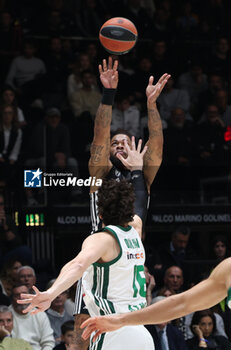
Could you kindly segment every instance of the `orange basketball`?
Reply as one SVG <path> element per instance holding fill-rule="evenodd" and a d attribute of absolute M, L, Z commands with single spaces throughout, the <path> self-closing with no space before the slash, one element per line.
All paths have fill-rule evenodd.
<path fill-rule="evenodd" d="M 120 55 L 128 53 L 134 46 L 136 43 L 138 34 L 135 25 L 129 20 L 125 18 L 120 17 L 116 17 L 110 19 L 104 23 L 100 30 L 99 34 L 99 38 L 102 45 L 110 54 Z"/>

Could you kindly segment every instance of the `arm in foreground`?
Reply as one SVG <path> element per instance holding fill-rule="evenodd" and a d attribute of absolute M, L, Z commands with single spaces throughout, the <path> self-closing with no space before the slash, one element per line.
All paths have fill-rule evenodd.
<path fill-rule="evenodd" d="M 36 293 L 35 295 L 31 294 L 21 294 L 22 299 L 17 301 L 20 304 L 29 304 L 29 306 L 22 312 L 26 313 L 31 311 L 31 314 L 35 314 L 41 311 L 44 311 L 49 308 L 51 303 L 55 298 L 74 284 L 78 280 L 82 277 L 83 273 L 90 265 L 98 260 L 107 252 L 108 246 L 110 243 L 110 235 L 101 232 L 94 235 L 87 237 L 83 243 L 81 252 L 72 260 L 65 265 L 62 269 L 58 277 L 52 286 L 48 290 L 44 292 L 40 292 L 34 285 L 33 288 Z"/>
<path fill-rule="evenodd" d="M 82 336 L 86 340 L 92 332 L 96 331 L 94 338 L 94 340 L 102 333 L 113 331 L 127 325 L 159 324 L 175 319 L 196 311 L 210 308 L 222 300 L 227 296 L 227 291 L 231 284 L 231 258 L 228 258 L 218 265 L 214 270 L 208 279 L 206 279 L 187 291 L 180 294 L 171 296 L 159 302 L 141 310 L 124 314 L 90 318 L 81 325 L 81 328 L 86 327 Z"/>

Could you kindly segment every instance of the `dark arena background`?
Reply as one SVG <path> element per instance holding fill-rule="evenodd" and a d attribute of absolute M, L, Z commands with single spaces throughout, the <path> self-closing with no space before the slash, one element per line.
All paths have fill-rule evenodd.
<path fill-rule="evenodd" d="M 154 275 L 156 283 L 155 290 L 159 290 L 163 285 L 164 268 L 173 265 L 181 266 L 185 274 L 184 290 L 206 277 L 218 262 L 231 255 L 231 58 L 230 54 L 231 26 L 230 18 L 231 2 L 227 0 L 192 0 L 188 1 L 172 0 L 64 0 L 0 0 L 0 193 L 0 259 L 2 275 L 7 261 L 16 257 L 24 264 L 33 266 L 36 272 L 38 288 L 44 290 L 49 279 L 56 277 L 61 267 L 80 252 L 82 241 L 91 232 L 91 221 L 89 205 L 89 186 L 66 186 L 67 178 L 89 179 L 88 163 L 93 136 L 94 118 L 101 99 L 102 85 L 99 78 L 98 65 L 109 55 L 101 45 L 98 38 L 99 29 L 105 21 L 113 17 L 126 17 L 134 23 L 138 32 L 138 39 L 135 46 L 128 54 L 112 57 L 119 60 L 119 83 L 112 113 L 112 130 L 123 127 L 138 139 L 148 140 L 148 122 L 145 91 L 150 75 L 154 75 L 154 83 L 166 72 L 172 75 L 156 102 L 162 122 L 164 138 L 163 161 L 151 188 L 150 205 L 144 232 L 144 243 L 146 250 L 146 263 L 150 273 Z M 184 240 L 174 247 L 174 239 L 177 235 Z M 230 328 L 225 323 L 227 335 L 231 334 Z M 9 115 L 14 116 L 9 123 Z"/>

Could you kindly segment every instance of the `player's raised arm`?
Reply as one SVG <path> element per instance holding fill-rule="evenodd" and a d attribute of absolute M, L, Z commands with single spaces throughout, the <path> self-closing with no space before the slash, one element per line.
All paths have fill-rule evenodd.
<path fill-rule="evenodd" d="M 73 259 L 65 265 L 61 270 L 59 275 L 52 286 L 48 290 L 44 292 L 40 292 L 37 288 L 33 286 L 33 288 L 36 294 L 21 294 L 22 299 L 17 301 L 20 304 L 29 304 L 29 306 L 22 312 L 26 313 L 31 311 L 32 314 L 35 314 L 41 311 L 44 311 L 49 308 L 52 301 L 60 294 L 72 286 L 75 282 L 81 278 L 83 273 L 90 265 L 98 260 L 105 255 L 110 247 L 114 243 L 111 236 L 101 232 L 94 235 L 87 237 L 83 243 L 81 252 Z"/>
<path fill-rule="evenodd" d="M 103 92 L 102 101 L 97 111 L 94 126 L 94 136 L 93 141 L 91 147 L 91 156 L 89 162 L 89 171 L 91 176 L 103 177 L 108 171 L 111 165 L 109 158 L 110 154 L 110 130 L 112 115 L 112 107 L 116 90 L 118 83 L 118 62 L 116 59 L 113 64 L 112 57 L 109 57 L 108 64 L 105 58 L 99 66 L 100 79 L 102 83 L 103 87 Z"/>
<path fill-rule="evenodd" d="M 148 122 L 149 138 L 147 143 L 148 147 L 148 150 L 145 155 L 144 160 L 144 174 L 148 189 L 150 192 L 150 187 L 162 162 L 163 144 L 163 139 L 162 124 L 160 116 L 156 105 L 156 101 L 164 87 L 170 77 L 167 73 L 162 76 L 156 84 L 154 84 L 154 77 L 150 76 L 148 85 L 146 89 L 147 102 L 148 118 Z"/>
<path fill-rule="evenodd" d="M 227 296 L 227 292 L 231 284 L 231 277 L 230 273 L 231 267 L 231 258 L 228 258 L 218 265 L 214 270 L 208 279 L 201 282 L 192 288 L 180 294 L 169 297 L 144 309 L 129 313 L 112 316 L 100 317 L 95 317 L 84 322 L 81 326 L 81 328 L 87 327 L 86 328 L 82 336 L 86 339 L 92 332 L 96 331 L 95 338 L 101 333 L 113 331 L 122 327 L 130 325 L 153 324 L 160 324 L 183 316 L 193 312 L 209 308 L 215 305 Z"/>

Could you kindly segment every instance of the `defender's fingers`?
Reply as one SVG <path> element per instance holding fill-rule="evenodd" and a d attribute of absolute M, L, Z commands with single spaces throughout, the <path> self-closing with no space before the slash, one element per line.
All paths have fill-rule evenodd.
<path fill-rule="evenodd" d="M 32 288 L 36 293 L 37 294 L 41 293 L 40 292 L 37 287 L 33 285 Z"/>
<path fill-rule="evenodd" d="M 125 149 L 127 150 L 128 154 L 130 154 L 128 153 L 132 150 L 131 149 L 126 139 L 124 142 Z"/>
<path fill-rule="evenodd" d="M 34 307 L 35 306 L 29 305 L 27 308 L 22 311 L 23 313 L 24 314 L 25 314 L 31 311 Z"/>
<path fill-rule="evenodd" d="M 34 294 L 31 294 L 21 293 L 20 296 L 25 299 L 32 299 L 34 296 Z"/>
<path fill-rule="evenodd" d="M 82 338 L 85 339 L 85 340 L 89 338 L 92 333 L 93 332 L 97 330 L 95 329 L 97 329 L 95 324 L 91 325 L 88 325 L 84 330 L 82 334 Z"/>
<path fill-rule="evenodd" d="M 112 58 L 113 57 L 109 56 L 108 61 L 108 69 L 112 69 Z"/>
<path fill-rule="evenodd" d="M 27 304 L 32 302 L 32 298 L 28 298 L 30 299 L 21 299 L 17 300 L 17 303 L 20 304 Z"/>
<path fill-rule="evenodd" d="M 128 166 L 129 165 L 125 158 L 120 154 L 117 154 L 116 157 L 124 164 L 122 165 Z"/>
<path fill-rule="evenodd" d="M 141 154 L 143 157 L 146 152 L 147 152 L 148 146 L 144 146 L 143 150 L 142 150 Z"/>
<path fill-rule="evenodd" d="M 135 138 L 136 137 L 132 136 L 131 141 L 131 148 L 132 150 L 136 150 Z"/>
<path fill-rule="evenodd" d="M 35 310 L 31 311 L 31 314 L 34 315 L 42 311 L 44 311 L 39 309 L 34 309 Z"/>
<path fill-rule="evenodd" d="M 94 318 L 89 318 L 83 322 L 82 323 L 80 326 L 80 329 L 82 329 L 90 325 L 94 322 Z"/>
<path fill-rule="evenodd" d="M 98 330 L 94 336 L 93 338 L 93 342 L 95 342 L 97 340 L 98 336 L 102 334 L 103 332 Z"/>
<path fill-rule="evenodd" d="M 140 154 L 142 143 L 142 139 L 139 139 L 137 149 L 137 150 Z"/>

